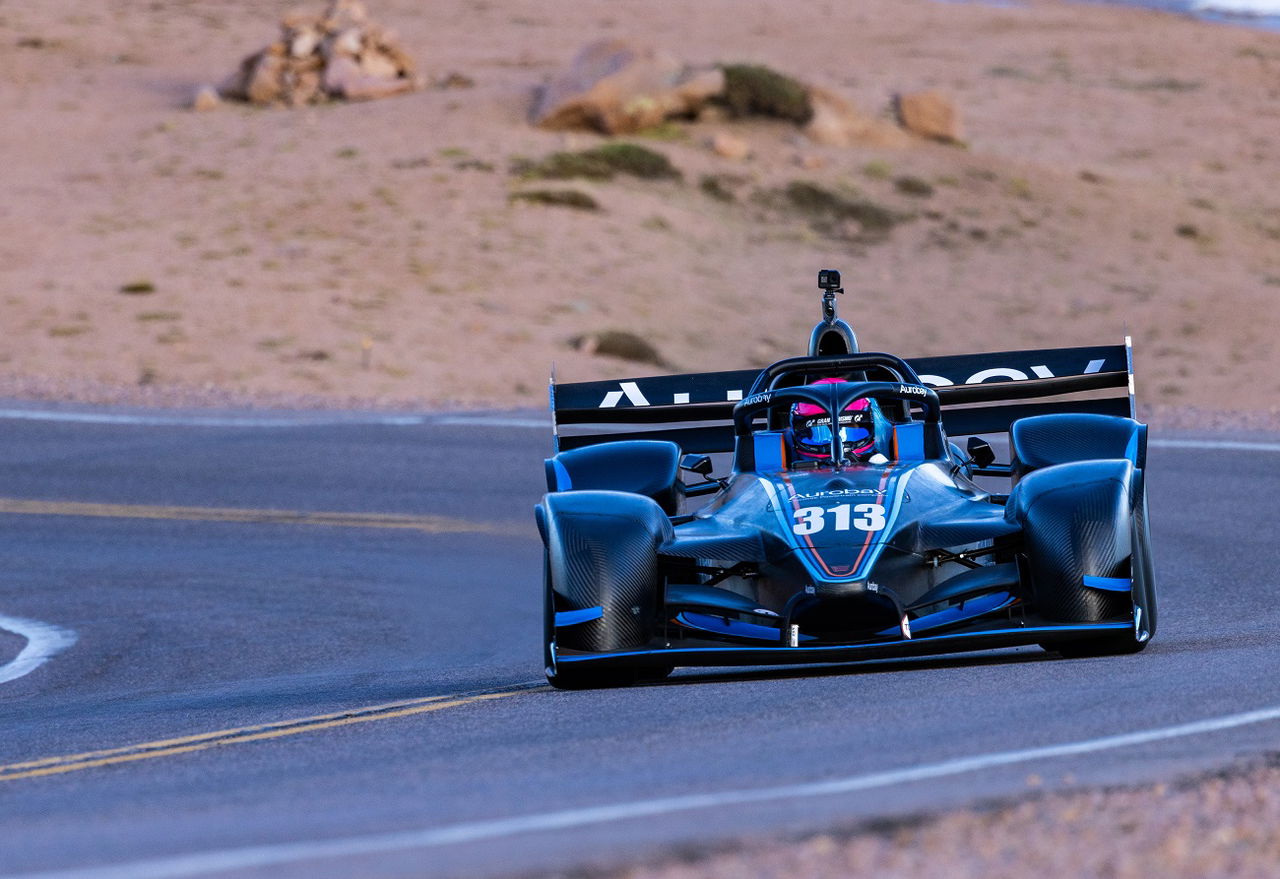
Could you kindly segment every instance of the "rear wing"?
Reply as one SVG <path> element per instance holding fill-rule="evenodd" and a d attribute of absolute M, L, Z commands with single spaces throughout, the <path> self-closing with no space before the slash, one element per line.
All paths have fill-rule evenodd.
<path fill-rule="evenodd" d="M 1135 417 L 1131 340 L 1127 336 L 1123 345 L 1028 350 L 906 359 L 922 383 L 932 386 L 940 397 L 943 426 L 949 437 L 1004 432 L 1017 419 L 1046 413 L 1077 412 Z M 733 406 L 749 392 L 761 370 L 748 370 L 656 376 L 609 381 L 557 384 L 553 377 L 550 392 L 556 451 L 627 439 L 661 439 L 676 442 L 685 452 L 708 453 L 733 451 Z"/>

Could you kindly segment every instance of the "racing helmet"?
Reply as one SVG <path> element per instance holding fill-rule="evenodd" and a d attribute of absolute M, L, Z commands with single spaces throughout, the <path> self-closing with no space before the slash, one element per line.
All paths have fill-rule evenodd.
<path fill-rule="evenodd" d="M 791 423 L 794 450 L 802 459 L 830 461 L 833 420 L 822 407 L 807 403 L 797 403 L 792 407 Z M 849 460 L 864 460 L 876 450 L 875 403 L 865 398 L 851 402 L 839 416 L 839 429 L 844 459 Z M 841 383 L 843 379 L 827 378 L 812 383 L 815 385 Z"/>

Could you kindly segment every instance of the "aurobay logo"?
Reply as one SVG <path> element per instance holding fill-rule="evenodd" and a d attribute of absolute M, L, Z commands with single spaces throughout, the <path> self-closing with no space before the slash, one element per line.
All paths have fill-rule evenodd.
<path fill-rule="evenodd" d="M 739 388 L 729 388 L 715 392 L 724 396 L 693 401 L 691 392 L 671 391 L 668 379 L 651 380 L 655 388 L 649 392 L 658 402 L 652 402 L 640 386 L 644 379 L 620 381 L 617 389 L 608 391 L 596 408 L 616 408 L 625 400 L 632 406 L 640 407 L 654 405 L 682 405 L 692 403 L 735 403 L 742 400 L 745 392 Z M 922 384 L 934 387 L 945 387 L 959 385 L 974 385 L 997 380 L 1014 381 L 1055 378 L 1055 374 L 1045 365 L 1032 365 L 1025 370 L 1013 367 L 995 366 L 983 369 L 959 381 L 937 374 L 923 374 L 919 376 Z M 1068 375 L 1089 375 L 1101 372 L 1105 364 L 1105 359 L 1093 359 L 1079 372 L 1069 372 Z M 900 392 L 924 396 L 924 389 L 920 386 L 901 384 Z M 671 400 L 658 399 L 658 389 L 662 390 L 663 396 L 670 394 Z"/>

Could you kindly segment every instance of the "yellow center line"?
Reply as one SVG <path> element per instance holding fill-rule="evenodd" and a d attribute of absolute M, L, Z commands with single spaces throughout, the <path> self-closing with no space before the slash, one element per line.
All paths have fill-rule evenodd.
<path fill-rule="evenodd" d="M 307 717 L 232 728 L 203 733 L 75 754 L 57 756 L 0 766 L 0 772 L 34 767 L 56 763 L 75 762 L 152 748 L 166 748 L 205 740 L 231 737 L 262 731 L 375 713 L 446 700 L 455 697 L 447 696 L 433 696 Z"/>
<path fill-rule="evenodd" d="M 447 516 L 344 512 L 298 511 L 267 509 L 139 505 L 65 501 L 51 501 L 0 497 L 0 514 L 42 515 L 226 522 L 415 530 L 428 533 L 480 533 L 528 536 L 532 533 L 531 529 L 510 524 L 476 522 Z"/>
<path fill-rule="evenodd" d="M 111 765 L 172 756 L 218 747 L 273 739 L 356 724 L 410 716 L 514 696 L 529 690 L 520 690 L 459 697 L 437 696 L 302 718 L 247 726 L 75 754 L 55 756 L 0 766 L 0 782 L 51 775 Z"/>

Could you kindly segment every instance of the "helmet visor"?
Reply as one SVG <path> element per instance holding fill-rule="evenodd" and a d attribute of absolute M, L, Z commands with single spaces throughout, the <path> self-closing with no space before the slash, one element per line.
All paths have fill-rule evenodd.
<path fill-rule="evenodd" d="M 796 442 L 808 453 L 826 456 L 830 455 L 832 436 L 832 427 L 829 419 L 814 419 L 796 431 Z M 840 425 L 840 443 L 846 448 L 851 448 L 856 451 L 861 451 L 872 442 L 871 430 L 860 424 L 849 423 Z M 854 421 L 850 416 L 842 416 L 841 421 Z"/>

